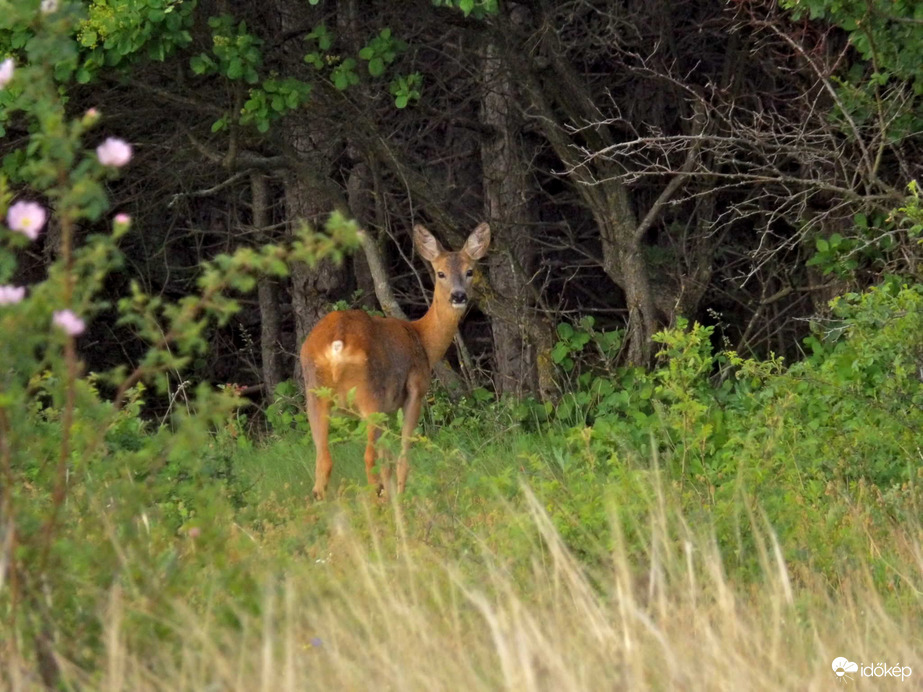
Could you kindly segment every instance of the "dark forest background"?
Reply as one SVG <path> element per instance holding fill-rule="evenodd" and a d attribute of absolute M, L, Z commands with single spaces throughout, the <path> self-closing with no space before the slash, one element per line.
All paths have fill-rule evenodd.
<path fill-rule="evenodd" d="M 106 289 L 117 297 L 135 280 L 149 293 L 174 300 L 195 291 L 202 261 L 237 248 L 285 240 L 302 220 L 320 228 L 331 211 L 340 209 L 367 229 L 384 259 L 397 297 L 410 317 L 422 314 L 430 282 L 413 252 L 409 229 L 423 222 L 447 245 L 458 246 L 477 222 L 490 221 L 495 241 L 478 283 L 479 299 L 450 355 L 464 386 L 553 400 L 558 392 L 552 354 L 558 324 L 592 316 L 596 330 L 619 330 L 620 362 L 648 366 L 656 354 L 651 335 L 682 316 L 713 327 L 715 344 L 757 358 L 773 353 L 798 360 L 811 321 L 822 326 L 831 297 L 875 283 L 886 275 L 919 276 L 919 245 L 890 214 L 905 200 L 907 184 L 921 175 L 921 19 L 913 6 L 721 0 L 486 2 L 268 0 L 264 3 L 152 0 L 145 4 L 88 3 L 64 71 L 84 86 L 70 87 L 68 107 L 74 115 L 94 106 L 104 115 L 99 133 L 114 130 L 133 144 L 136 157 L 110 189 L 120 211 L 133 215 L 133 231 L 121 241 L 128 261 Z M 295 266 L 289 280 L 263 279 L 233 321 L 209 334 L 210 351 L 177 379 L 241 384 L 257 400 L 295 374 L 297 348 L 315 322 L 333 307 L 379 308 L 366 259 L 360 252 L 341 265 Z M 129 329 L 100 313 L 78 347 L 91 372 L 140 359 L 146 347 Z M 42 241 L 21 258 L 17 282 L 41 280 L 59 251 L 54 221 Z M 13 183 L 28 136 L 25 121 L 4 113 L 0 153 Z"/>

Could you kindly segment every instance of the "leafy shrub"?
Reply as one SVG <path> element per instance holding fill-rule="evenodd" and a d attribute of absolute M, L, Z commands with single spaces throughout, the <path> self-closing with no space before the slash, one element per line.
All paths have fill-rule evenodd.
<path fill-rule="evenodd" d="M 591 337 L 589 330 L 579 337 L 571 326 L 562 330 L 555 357 L 576 389 L 564 397 L 555 415 L 562 446 L 544 460 L 555 471 L 532 479 L 543 497 L 557 498 L 547 507 L 552 516 L 605 535 L 606 511 L 602 497 L 619 497 L 618 506 L 641 510 L 624 490 L 634 486 L 633 475 L 646 472 L 656 460 L 669 484 L 680 492 L 687 514 L 713 526 L 730 567 L 742 574 L 759 574 L 758 551 L 749 528 L 765 520 L 776 531 L 789 559 L 831 576 L 859 550 L 858 527 L 868 521 L 884 532 L 893 519 L 906 518 L 919 501 L 920 457 L 923 439 L 923 286 L 889 281 L 862 294 L 849 294 L 833 302 L 834 323 L 816 327 L 806 342 L 812 354 L 802 362 L 786 367 L 778 358 L 758 361 L 712 350 L 711 328 L 683 322 L 656 335 L 662 363 L 650 373 L 606 366 L 581 356 Z M 579 552 L 583 541 L 563 523 L 556 525 Z"/>
<path fill-rule="evenodd" d="M 294 382 L 290 380 L 280 382 L 273 394 L 273 400 L 266 410 L 266 419 L 271 431 L 279 436 L 293 430 L 303 434 L 309 434 L 309 427 L 305 410 L 303 397 L 299 394 L 298 389 Z"/>

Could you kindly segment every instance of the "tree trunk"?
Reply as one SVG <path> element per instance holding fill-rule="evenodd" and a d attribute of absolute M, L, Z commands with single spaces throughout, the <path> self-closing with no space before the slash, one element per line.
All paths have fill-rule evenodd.
<path fill-rule="evenodd" d="M 598 171 L 580 161 L 585 146 L 578 146 L 566 125 L 578 126 L 596 120 L 597 111 L 591 95 L 586 91 L 581 78 L 563 58 L 553 31 L 542 35 L 551 45 L 547 55 L 543 56 L 544 68 L 538 69 L 529 52 L 510 46 L 512 36 L 520 35 L 524 41 L 531 40 L 521 29 L 529 22 L 526 15 L 520 25 L 511 17 L 505 26 L 500 26 L 497 41 L 503 38 L 507 70 L 521 87 L 528 101 L 530 117 L 565 166 L 578 194 L 590 210 L 598 227 L 602 248 L 601 264 L 608 277 L 625 292 L 629 314 L 627 341 L 629 362 L 638 365 L 647 365 L 651 353 L 650 340 L 656 325 L 655 308 L 635 215 L 631 207 L 627 188 L 612 175 L 616 171 Z M 579 130 L 586 146 L 599 151 L 612 141 L 605 123 L 596 128 L 586 128 Z M 546 14 L 549 6 L 543 5 Z"/>
<path fill-rule="evenodd" d="M 349 213 L 368 234 L 372 225 L 377 225 L 373 175 L 367 160 L 367 155 L 361 142 L 354 136 L 347 135 L 347 153 L 353 164 L 349 172 L 346 183 L 346 193 Z M 339 0 L 337 4 L 337 17 L 338 29 L 350 51 L 355 54 L 359 53 L 363 44 L 363 36 L 359 21 L 360 11 L 357 0 Z M 352 269 L 354 274 L 359 295 L 357 306 L 371 311 L 377 308 L 374 280 L 365 253 L 356 252 L 351 259 Z M 367 82 L 363 81 L 355 87 L 357 102 L 364 112 L 372 110 L 372 103 Z"/>
<path fill-rule="evenodd" d="M 372 176 L 368 165 L 360 161 L 354 165 L 350 171 L 347 181 L 347 197 L 350 213 L 353 217 L 368 234 L 371 223 L 375 220 Z M 360 294 L 359 301 L 360 306 L 367 309 L 373 309 L 377 308 L 374 280 L 364 253 L 355 253 L 352 257 L 352 267 Z M 358 147 L 349 146 L 351 153 L 358 153 Z"/>
<path fill-rule="evenodd" d="M 601 264 L 607 276 L 624 291 L 629 315 L 626 339 L 628 361 L 633 365 L 644 366 L 649 365 L 652 351 L 651 339 L 657 328 L 654 298 L 635 214 L 631 206 L 627 188 L 615 178 L 615 171 L 596 172 L 581 164 L 577 155 L 579 150 L 553 117 L 553 111 L 543 97 L 539 85 L 532 85 L 531 95 L 545 116 L 540 121 L 543 131 L 559 157 L 570 170 L 576 190 L 590 210 L 599 230 L 602 252 Z"/>
<path fill-rule="evenodd" d="M 280 286 L 276 279 L 266 276 L 261 276 L 258 281 L 258 300 L 261 328 L 260 337 L 262 386 L 266 402 L 270 402 L 277 386 L 284 378 L 285 369 L 284 364 L 285 355 L 282 347 L 281 332 Z M 264 231 L 270 224 L 267 178 L 258 173 L 251 173 L 252 223 L 262 241 L 268 241 Z"/>
<path fill-rule="evenodd" d="M 602 247 L 602 267 L 608 277 L 624 291 L 628 313 L 626 344 L 628 361 L 635 365 L 648 365 L 653 351 L 651 339 L 657 328 L 655 302 L 641 241 L 636 231 L 637 226 L 625 186 L 615 181 L 604 180 L 597 183 L 592 195 L 584 195 L 592 201 L 590 206 L 598 225 Z"/>
<path fill-rule="evenodd" d="M 322 227 L 325 216 L 335 208 L 343 208 L 342 190 L 334 188 L 334 184 L 329 175 L 334 153 L 337 149 L 338 136 L 334 132 L 326 113 L 314 113 L 303 108 L 279 123 L 286 155 L 295 162 L 284 178 L 286 216 L 291 234 L 304 222 L 314 229 Z M 310 330 L 329 310 L 332 302 L 345 297 L 347 278 L 346 270 L 329 260 L 322 260 L 311 267 L 301 263 L 293 265 L 291 276 L 292 285 L 291 295 L 295 326 L 296 350 L 300 347 Z M 304 4 L 293 0 L 280 0 L 278 13 L 281 32 L 299 31 L 303 28 L 306 15 Z M 302 54 L 294 45 L 286 49 L 286 59 L 295 74 L 302 65 Z M 296 382 L 302 380 L 297 362 L 294 370 Z"/>
<path fill-rule="evenodd" d="M 346 270 L 325 258 L 311 267 L 303 263 L 297 263 L 292 268 L 292 306 L 295 319 L 296 345 L 299 347 L 315 324 L 329 311 L 331 303 L 345 296 Z M 286 211 L 292 233 L 303 222 L 315 228 L 321 225 L 323 217 L 332 207 L 321 192 L 297 173 L 288 175 L 285 182 Z"/>
<path fill-rule="evenodd" d="M 509 68 L 495 42 L 486 46 L 483 58 L 483 95 L 481 103 L 481 121 L 492 131 L 481 143 L 485 208 L 495 239 L 495 248 L 489 259 L 489 277 L 495 293 L 511 304 L 516 320 L 508 320 L 496 314 L 490 315 L 494 349 L 494 381 L 497 394 L 538 394 L 545 398 L 552 395 L 549 373 L 539 374 L 540 363 L 550 363 L 550 358 L 538 359 L 538 348 L 545 347 L 529 339 L 530 334 L 551 329 L 537 311 L 536 301 L 537 291 L 528 285 L 535 254 L 529 231 L 535 222 L 528 201 L 531 189 L 526 164 L 528 157 L 523 149 L 520 136 L 522 123 L 518 108 L 518 96 Z"/>

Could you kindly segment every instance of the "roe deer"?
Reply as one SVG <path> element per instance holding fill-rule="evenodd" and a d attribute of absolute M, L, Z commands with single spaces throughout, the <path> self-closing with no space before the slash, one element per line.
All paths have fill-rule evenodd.
<path fill-rule="evenodd" d="M 397 489 L 400 494 L 405 488 L 409 467 L 407 456 L 411 437 L 419 419 L 423 399 L 429 388 L 432 366 L 442 358 L 456 333 L 459 322 L 468 304 L 468 294 L 472 284 L 474 263 L 486 254 L 490 240 L 490 229 L 488 223 L 482 223 L 473 230 L 461 251 L 447 252 L 428 230 L 419 225 L 414 227 L 414 243 L 420 255 L 432 264 L 436 277 L 432 303 L 424 316 L 415 321 L 377 317 L 360 310 L 338 311 L 326 315 L 312 330 L 302 346 L 300 357 L 305 382 L 308 418 L 316 451 L 316 481 L 313 491 L 315 498 L 323 500 L 332 469 L 328 440 L 330 410 L 332 405 L 346 407 L 348 393 L 355 391 L 354 404 L 362 418 L 377 412 L 391 413 L 403 408 L 401 450 L 397 465 Z M 380 493 L 389 488 L 390 468 L 386 463 L 382 466 L 383 485 L 375 472 L 376 444 L 381 432 L 380 426 L 369 420 L 367 444 L 364 457 L 368 482 L 377 486 Z M 383 460 L 383 450 L 377 456 Z"/>

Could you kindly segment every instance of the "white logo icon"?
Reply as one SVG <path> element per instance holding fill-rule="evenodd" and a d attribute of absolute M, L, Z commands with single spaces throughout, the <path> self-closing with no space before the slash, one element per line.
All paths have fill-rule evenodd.
<path fill-rule="evenodd" d="M 858 664 L 850 661 L 844 657 L 837 657 L 832 663 L 832 668 L 837 677 L 841 679 L 846 678 L 852 679 L 846 673 L 854 673 L 858 672 L 859 668 Z"/>

